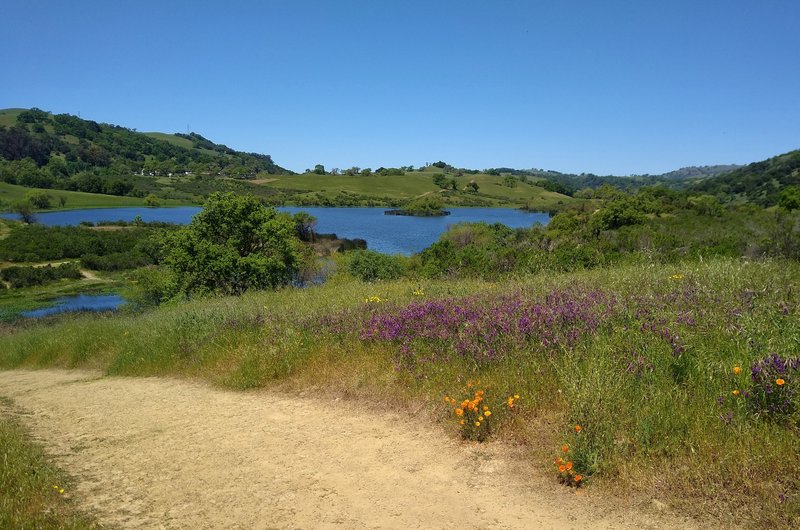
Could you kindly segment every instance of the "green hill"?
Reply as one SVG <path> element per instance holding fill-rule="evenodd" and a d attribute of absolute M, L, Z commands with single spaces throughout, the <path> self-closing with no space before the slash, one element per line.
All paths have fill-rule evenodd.
<path fill-rule="evenodd" d="M 264 175 L 287 174 L 291 172 L 274 163 L 269 155 L 240 152 L 213 142 L 196 133 L 185 134 L 141 133 L 121 126 L 99 123 L 67 114 L 55 114 L 35 109 L 0 109 L 0 181 L 23 186 L 135 197 L 141 198 L 150 193 L 183 201 L 199 199 L 198 193 L 178 192 L 179 177 L 192 177 L 184 180 L 230 178 L 241 179 Z M 229 186 L 209 186 L 225 190 Z"/>
<path fill-rule="evenodd" d="M 800 150 L 795 150 L 763 161 L 750 164 L 723 175 L 696 183 L 690 191 L 706 193 L 733 200 L 753 202 L 763 206 L 772 206 L 778 203 L 780 192 L 786 187 L 792 185 L 800 185 Z"/>

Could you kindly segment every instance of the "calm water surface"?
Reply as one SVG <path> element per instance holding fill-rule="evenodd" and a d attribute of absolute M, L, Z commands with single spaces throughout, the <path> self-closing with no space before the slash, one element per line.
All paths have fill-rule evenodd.
<path fill-rule="evenodd" d="M 334 208 L 312 207 L 282 207 L 278 210 L 293 213 L 305 211 L 317 218 L 316 232 L 321 233 L 334 233 L 343 238 L 360 238 L 367 241 L 369 249 L 387 253 L 411 254 L 422 250 L 436 241 L 448 226 L 460 222 L 474 222 L 501 223 L 513 228 L 528 227 L 537 223 L 547 224 L 550 215 L 543 213 L 531 213 L 513 209 L 499 208 L 448 208 L 452 215 L 439 217 L 384 216 L 385 208 Z M 176 207 L 160 208 L 131 207 L 123 208 L 70 210 L 36 214 L 38 222 L 47 225 L 76 225 L 83 221 L 97 222 L 122 220 L 131 222 L 137 215 L 147 222 L 156 221 L 185 224 L 199 211 L 201 207 Z M 3 214 L 3 217 L 14 218 L 14 214 Z"/>
<path fill-rule="evenodd" d="M 62 297 L 51 301 L 51 306 L 30 311 L 22 312 L 20 316 L 31 318 L 38 318 L 58 313 L 80 311 L 109 311 L 117 309 L 126 302 L 120 295 L 113 294 L 107 295 L 83 295 L 79 295 Z"/>

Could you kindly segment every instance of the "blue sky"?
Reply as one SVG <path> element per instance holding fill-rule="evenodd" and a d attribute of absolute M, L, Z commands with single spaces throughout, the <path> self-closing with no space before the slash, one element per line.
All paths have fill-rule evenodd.
<path fill-rule="evenodd" d="M 683 166 L 756 161 L 800 147 L 800 2 L 793 0 L 600 1 L 596 0 L 326 1 L 64 1 L 10 0 L 3 2 L 4 31 L 0 37 L 5 75 L 0 83 L 0 107 L 36 107 L 146 131 L 183 132 L 188 128 L 237 149 L 271 154 L 278 164 L 299 171 L 321 162 L 327 167 L 420 165 L 442 159 L 458 167 L 481 168 L 503 166 L 604 174 L 659 173 Z"/>

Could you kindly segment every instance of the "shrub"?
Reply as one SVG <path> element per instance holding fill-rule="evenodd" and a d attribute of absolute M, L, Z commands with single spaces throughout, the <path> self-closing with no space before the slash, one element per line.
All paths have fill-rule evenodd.
<path fill-rule="evenodd" d="M 368 250 L 357 250 L 352 252 L 348 267 L 348 272 L 355 277 L 363 281 L 387 280 L 396 279 L 403 275 L 405 268 L 402 258 L 398 256 L 392 256 Z"/>

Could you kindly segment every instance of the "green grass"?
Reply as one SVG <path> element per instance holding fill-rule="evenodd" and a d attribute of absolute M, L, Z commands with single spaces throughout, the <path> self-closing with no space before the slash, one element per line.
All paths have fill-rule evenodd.
<path fill-rule="evenodd" d="M 12 108 L 6 109 L 0 109 L 0 126 L 4 126 L 9 127 L 16 125 L 18 115 L 26 109 Z"/>
<path fill-rule="evenodd" d="M 40 445 L 34 442 L 22 426 L 11 417 L 13 404 L 9 400 L 0 398 L 0 528 L 29 529 L 77 529 L 100 528 L 94 519 L 78 510 L 70 499 L 73 481 L 51 463 Z"/>
<path fill-rule="evenodd" d="M 145 206 L 144 199 L 133 197 L 127 197 L 50 189 L 30 188 L 0 182 L 0 199 L 7 204 L 12 204 L 24 199 L 25 195 L 32 191 L 43 191 L 53 197 L 51 210 L 65 209 L 96 208 L 126 207 L 135 206 Z M 186 201 L 182 201 L 162 199 L 162 206 L 174 206 L 190 203 Z M 59 207 L 58 202 L 59 196 L 67 199 L 64 208 Z"/>
<path fill-rule="evenodd" d="M 440 193 L 441 189 L 433 183 L 432 177 L 436 172 L 410 172 L 402 176 L 377 176 L 317 175 L 313 174 L 268 176 L 274 180 L 259 185 L 287 191 L 294 191 L 304 194 L 313 194 L 332 199 L 341 192 L 391 199 L 409 200 L 430 193 Z M 442 196 L 449 205 L 455 205 L 475 197 L 486 200 L 492 206 L 520 206 L 527 204 L 536 209 L 549 209 L 576 201 L 570 197 L 548 191 L 534 185 L 520 182 L 513 188 L 502 185 L 503 177 L 480 174 L 455 177 L 460 191 L 473 179 L 479 186 L 478 194 L 459 191 L 454 194 L 446 193 Z"/>
<path fill-rule="evenodd" d="M 800 282 L 800 265 L 794 262 L 750 262 L 738 260 L 714 260 L 699 264 L 630 266 L 568 274 L 518 278 L 499 283 L 464 280 L 363 284 L 340 277 L 321 287 L 252 293 L 241 297 L 200 300 L 118 317 L 66 316 L 51 324 L 33 324 L 0 336 L 0 367 L 89 367 L 120 375 L 193 377 L 234 389 L 271 386 L 286 389 L 309 389 L 408 411 L 425 409 L 452 430 L 451 411 L 442 404 L 442 395 L 456 395 L 469 379 L 479 379 L 493 400 L 515 393 L 522 395 L 518 414 L 495 428 L 496 436 L 522 442 L 530 460 L 556 479 L 552 463 L 563 443 L 570 443 L 589 484 L 646 503 L 657 497 L 688 513 L 711 513 L 724 526 L 790 527 L 800 522 L 800 476 L 800 440 L 797 415 L 777 422 L 758 417 L 730 392 L 747 389 L 749 364 L 771 352 L 796 357 L 800 334 L 797 300 L 788 286 Z M 355 330 L 369 311 L 389 311 L 413 301 L 481 296 L 489 302 L 506 293 L 522 293 L 525 299 L 540 300 L 550 291 L 576 287 L 614 294 L 624 309 L 585 340 L 558 350 L 543 350 L 541 345 L 506 342 L 505 356 L 491 363 L 458 357 L 419 364 L 414 370 L 394 369 L 400 353 L 398 344 L 361 339 L 356 332 L 332 333 L 319 325 L 320 319 L 333 316 L 350 323 L 344 330 Z M 686 352 L 678 357 L 658 334 L 642 331 L 640 308 L 679 335 Z M 649 366 L 638 377 L 625 367 L 634 351 L 646 356 Z M 449 351 L 448 341 L 432 345 L 422 341 L 413 348 L 427 355 Z M 738 379 L 731 374 L 732 366 L 743 366 L 745 373 Z M 377 304 L 364 303 L 372 295 L 385 301 Z M 574 432 L 576 422 L 584 427 L 579 439 Z M 680 322 L 687 315 L 697 321 L 692 325 Z M 730 425 L 720 419 L 731 411 Z M 423 297 L 412 294 L 421 286 Z"/>

